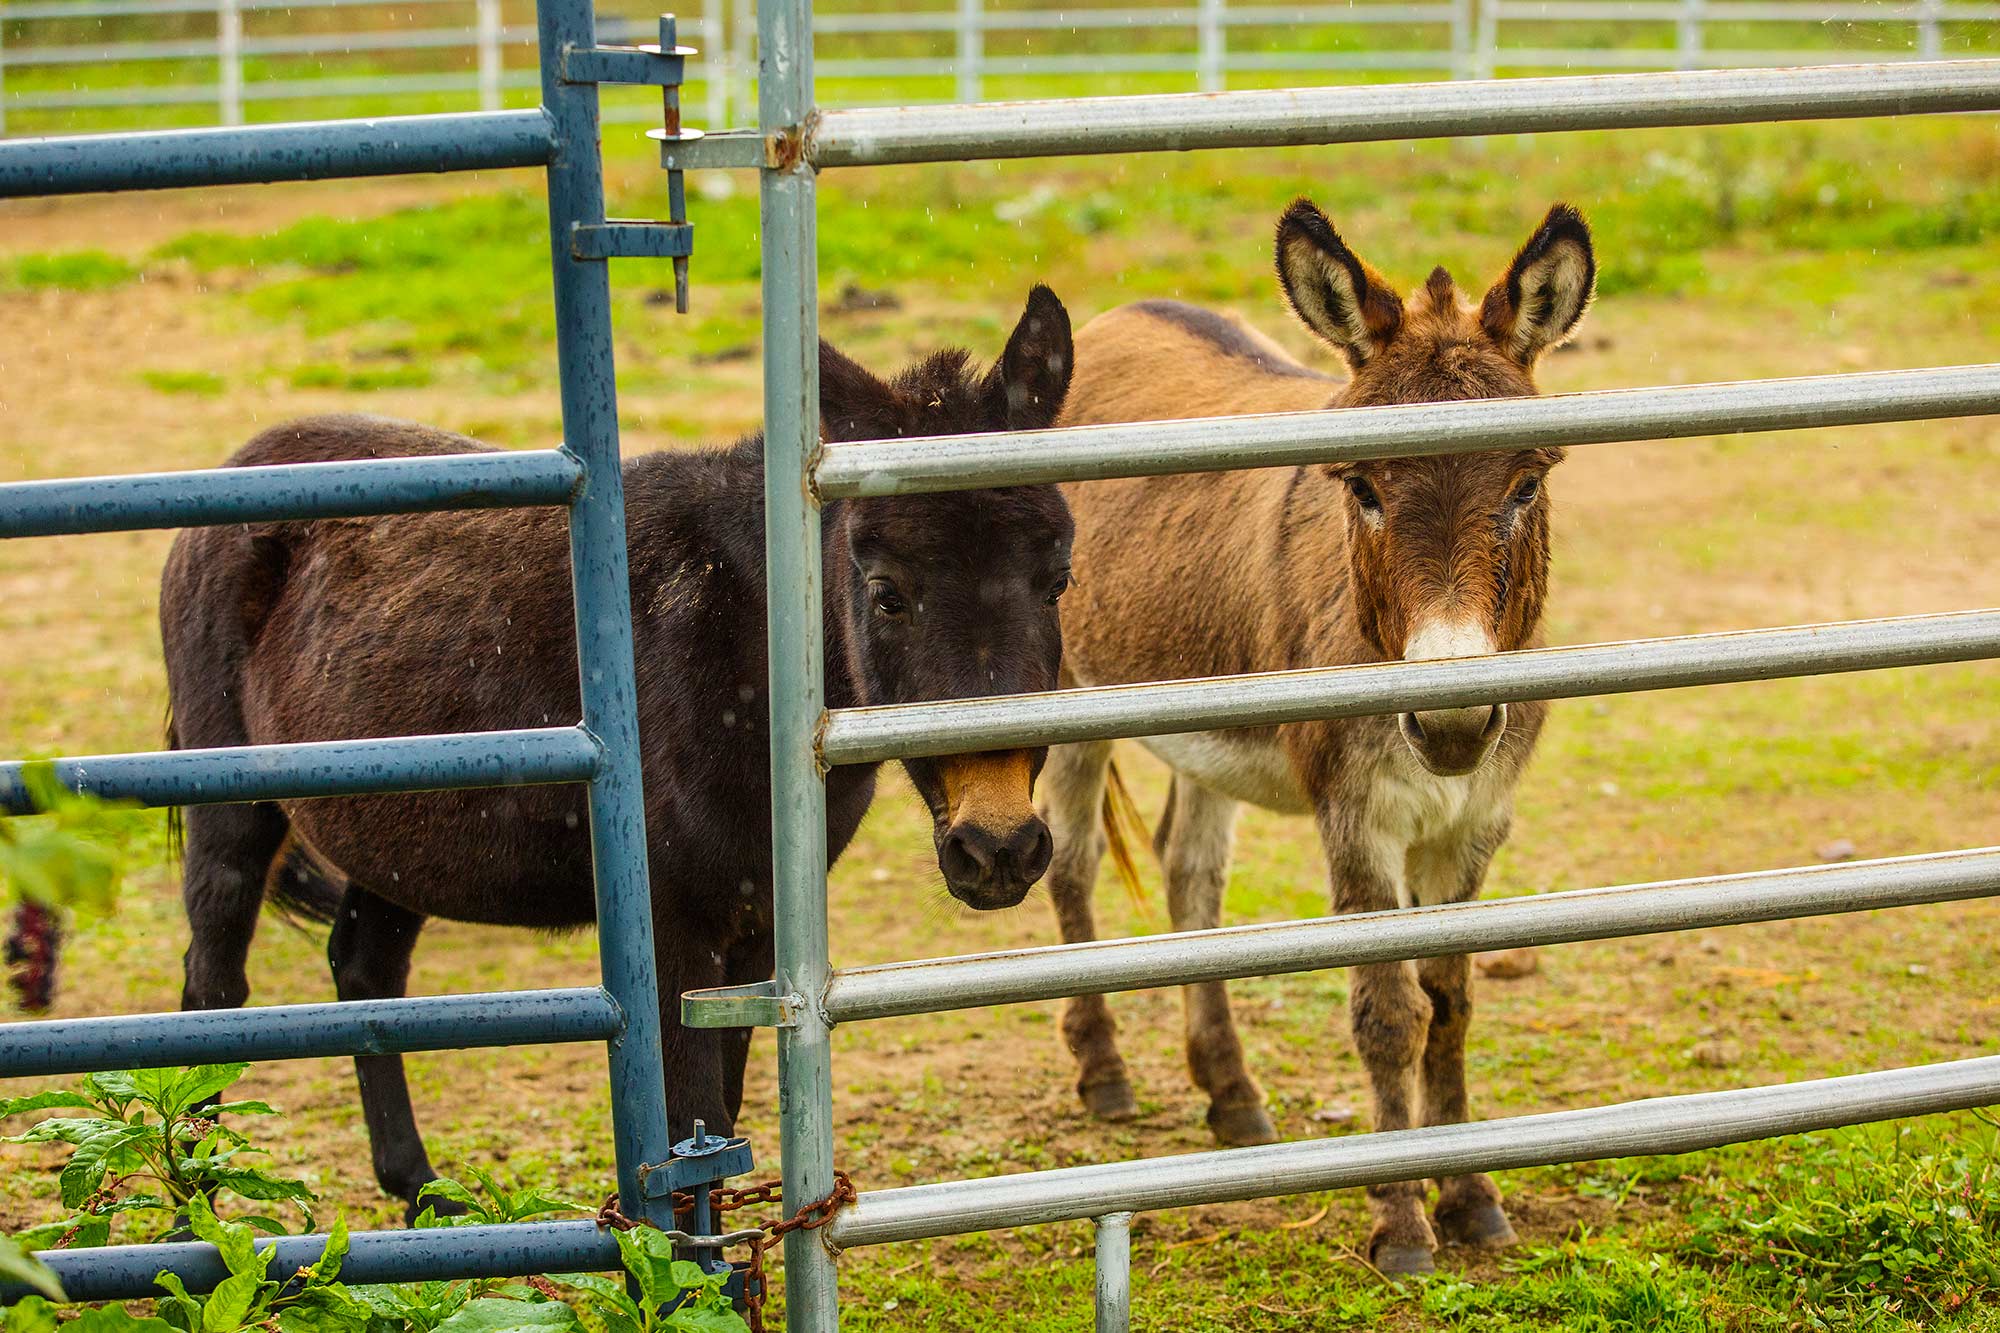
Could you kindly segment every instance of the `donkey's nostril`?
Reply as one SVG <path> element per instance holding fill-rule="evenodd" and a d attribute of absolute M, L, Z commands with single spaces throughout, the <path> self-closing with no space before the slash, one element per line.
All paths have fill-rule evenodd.
<path fill-rule="evenodd" d="M 961 825 L 948 830 L 939 851 L 940 869 L 954 882 L 983 880 L 993 870 L 997 848 L 994 839 L 985 830 L 969 825 Z"/>

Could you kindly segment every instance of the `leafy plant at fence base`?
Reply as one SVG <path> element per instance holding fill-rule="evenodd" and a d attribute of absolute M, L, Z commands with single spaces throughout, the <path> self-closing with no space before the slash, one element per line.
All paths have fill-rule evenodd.
<path fill-rule="evenodd" d="M 0 1118 L 46 1110 L 78 1110 L 92 1114 L 47 1118 L 6 1142 L 68 1144 L 72 1151 L 58 1178 L 62 1202 L 72 1216 L 22 1233 L 19 1240 L 31 1249 L 108 1244 L 114 1218 L 124 1216 L 150 1229 L 149 1239 L 172 1231 L 197 1200 L 208 1209 L 209 1196 L 226 1193 L 254 1203 L 281 1203 L 295 1206 L 309 1231 L 314 1193 L 301 1182 L 275 1175 L 246 1160 L 263 1154 L 241 1132 L 221 1122 L 224 1116 L 273 1115 L 275 1109 L 260 1101 L 210 1102 L 239 1080 L 248 1065 L 237 1063 L 93 1074 L 81 1080 L 78 1091 L 52 1091 L 0 1101 Z M 279 1220 L 258 1213 L 240 1220 L 272 1234 L 287 1229 Z"/>
<path fill-rule="evenodd" d="M 476 1191 L 454 1180 L 442 1178 L 431 1181 L 419 1191 L 419 1201 L 437 1200 L 463 1207 L 463 1214 L 439 1214 L 434 1207 L 425 1207 L 415 1223 L 420 1228 L 499 1224 L 526 1221 L 561 1212 L 595 1212 L 591 1205 L 531 1189 L 507 1190 L 485 1171 L 473 1166 L 470 1171 L 478 1187 Z"/>

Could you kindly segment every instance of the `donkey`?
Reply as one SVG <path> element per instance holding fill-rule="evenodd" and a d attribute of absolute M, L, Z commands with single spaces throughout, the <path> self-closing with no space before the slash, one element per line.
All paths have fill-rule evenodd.
<path fill-rule="evenodd" d="M 218 527 L 182 532 L 164 568 L 161 617 L 171 701 L 168 745 L 183 748 L 545 726 L 580 717 L 564 513 L 539 508 Z M 670 1124 L 677 1139 L 699 1118 L 726 1134 L 739 1114 L 750 1032 L 689 1030 L 678 1021 L 682 991 L 768 979 L 773 967 L 762 438 L 754 435 L 725 450 L 644 455 L 624 463 L 642 765 Z M 567 785 L 189 807 L 185 812 L 184 899 L 190 922 L 183 1009 L 237 1008 L 249 995 L 244 963 L 266 895 L 332 922 L 328 955 L 340 999 L 402 996 L 417 935 L 427 917 L 555 930 L 589 926 L 594 910 L 584 788 Z M 839 707 L 1042 690 L 1057 684 L 1072 522 L 1059 490 L 1046 484 L 921 497 L 834 501 L 823 510 L 827 706 Z M 1067 313 L 1051 291 L 1037 286 L 997 365 L 979 374 L 963 350 L 940 351 L 885 383 L 823 342 L 820 352 L 822 431 L 832 441 L 1048 427 L 1066 395 L 1074 355 Z M 1045 749 L 908 761 L 907 773 L 932 814 L 937 862 L 951 894 L 976 910 L 1013 907 L 1045 872 L 1053 844 L 1031 800 Z M 329 415 L 274 428 L 248 443 L 230 465 L 439 455 L 484 449 L 466 437 L 382 418 Z M 416 1214 L 419 1191 L 435 1176 L 415 1122 L 400 1056 L 368 1055 L 355 1061 L 378 1181 Z M 875 791 L 875 766 L 842 766 L 827 775 L 827 847 L 836 858 L 851 840 Z"/>
<path fill-rule="evenodd" d="M 1536 645 L 1550 562 L 1547 475 L 1563 451 L 1538 449 L 1097 482 L 1065 487 L 1076 521 L 1077 593 L 1065 604 L 1066 684 L 1089 685 L 1486 654 Z M 1317 207 L 1301 199 L 1284 212 L 1275 236 L 1278 278 L 1293 312 L 1352 367 L 1344 384 L 1306 368 L 1248 325 L 1183 303 L 1151 300 L 1106 312 L 1077 335 L 1078 364 L 1063 425 L 1529 395 L 1538 358 L 1574 330 L 1593 294 L 1595 267 L 1588 227 L 1576 210 L 1557 204 L 1477 307 L 1439 267 L 1408 303 L 1350 251 Z M 1471 899 L 1509 829 L 1511 794 L 1544 721 L 1543 705 L 1487 706 L 1148 738 L 1144 744 L 1174 771 L 1157 836 L 1174 930 L 1217 926 L 1239 802 L 1315 817 L 1330 869 L 1333 910 L 1344 913 Z M 1373 1086 L 1377 1130 L 1466 1119 L 1463 1051 L 1470 1015 L 1469 964 L 1463 956 L 1355 968 L 1351 1025 Z M 1106 845 L 1119 851 L 1105 795 L 1119 791 L 1108 742 L 1057 748 L 1044 781 L 1043 808 L 1057 841 L 1050 890 L 1065 941 L 1093 939 L 1092 893 Z M 1435 1232 L 1424 1216 L 1421 1181 L 1371 1187 L 1370 1260 L 1385 1272 L 1427 1272 L 1439 1235 L 1449 1242 L 1502 1246 L 1514 1238 L 1495 1186 L 1483 1175 L 1440 1180 Z M 1246 1068 L 1221 982 L 1184 988 L 1188 1061 L 1193 1081 L 1211 1097 L 1207 1123 L 1225 1145 L 1275 1141 L 1261 1090 Z M 1137 1110 L 1104 998 L 1084 995 L 1066 1004 L 1061 1031 L 1080 1068 L 1076 1091 L 1091 1114 L 1114 1121 Z"/>

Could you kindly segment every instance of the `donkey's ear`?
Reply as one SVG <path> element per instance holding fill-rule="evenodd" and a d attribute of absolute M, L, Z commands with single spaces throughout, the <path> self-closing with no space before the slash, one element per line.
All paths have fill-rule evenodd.
<path fill-rule="evenodd" d="M 897 434 L 899 396 L 889 386 L 822 338 L 819 343 L 819 388 L 822 437 L 828 440 L 845 441 L 892 437 Z"/>
<path fill-rule="evenodd" d="M 1480 309 L 1483 329 L 1508 357 L 1524 367 L 1532 367 L 1542 353 L 1566 340 L 1581 320 L 1594 294 L 1595 264 L 1590 231 L 1581 213 L 1561 202 L 1553 206 L 1535 233 L 1515 257 L 1506 274 L 1487 294 Z"/>
<path fill-rule="evenodd" d="M 1059 416 L 1069 388 L 1075 361 L 1070 321 L 1064 306 L 1047 286 L 1034 286 L 1023 313 L 1000 359 L 984 379 L 982 395 L 991 429 L 1042 429 L 1053 425 Z"/>
<path fill-rule="evenodd" d="M 1301 197 L 1286 210 L 1278 225 L 1276 237 L 1276 266 L 1281 287 L 1294 312 L 1312 331 L 1341 353 L 1355 370 L 1363 366 L 1394 338 L 1402 324 L 1403 306 L 1400 296 L 1346 246 L 1323 213 L 1310 201 Z"/>

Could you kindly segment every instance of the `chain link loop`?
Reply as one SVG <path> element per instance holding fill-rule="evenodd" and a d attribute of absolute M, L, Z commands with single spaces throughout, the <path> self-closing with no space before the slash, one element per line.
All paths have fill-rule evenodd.
<path fill-rule="evenodd" d="M 765 1294 L 764 1255 L 770 1247 L 791 1231 L 820 1229 L 828 1224 L 841 1207 L 856 1200 L 857 1189 L 845 1172 L 836 1171 L 833 1191 L 825 1198 L 803 1206 L 787 1218 L 757 1226 L 755 1234 L 742 1241 L 750 1247 L 751 1257 L 744 1274 L 744 1300 L 751 1333 L 768 1333 L 762 1317 Z M 737 1189 L 718 1188 L 710 1192 L 711 1207 L 718 1215 L 749 1207 L 783 1202 L 781 1180 L 773 1179 Z M 623 1232 L 647 1224 L 624 1215 L 617 1209 L 618 1196 L 614 1193 L 605 1200 L 596 1217 L 598 1226 Z M 695 1200 L 690 1193 L 674 1192 L 672 1202 L 676 1218 L 693 1212 Z"/>

